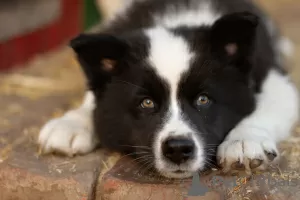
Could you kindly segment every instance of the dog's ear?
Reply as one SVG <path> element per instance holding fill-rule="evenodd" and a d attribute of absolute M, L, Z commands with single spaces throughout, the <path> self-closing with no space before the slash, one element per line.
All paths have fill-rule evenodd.
<path fill-rule="evenodd" d="M 75 51 L 78 60 L 86 76 L 90 89 L 101 89 L 105 84 L 111 77 L 112 75 L 117 73 L 121 71 L 119 63 L 125 54 L 128 48 L 126 42 L 112 35 L 102 34 L 81 34 L 70 41 L 70 47 Z"/>
<path fill-rule="evenodd" d="M 213 53 L 217 55 L 221 59 L 225 62 L 229 62 L 239 65 L 238 63 L 246 61 L 253 52 L 253 47 L 255 42 L 256 36 L 257 27 L 259 23 L 259 18 L 255 15 L 248 12 L 240 12 L 226 15 L 217 20 L 212 26 L 210 36 L 212 48 Z M 250 69 L 240 69 L 248 71 Z"/>

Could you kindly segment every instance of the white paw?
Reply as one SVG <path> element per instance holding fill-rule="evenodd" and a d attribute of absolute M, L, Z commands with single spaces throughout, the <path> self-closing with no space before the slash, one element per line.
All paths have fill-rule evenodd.
<path fill-rule="evenodd" d="M 265 170 L 269 165 L 278 161 L 279 155 L 275 141 L 261 137 L 244 139 L 240 138 L 231 138 L 225 141 L 219 146 L 217 155 L 219 164 L 222 168 L 225 173 L 232 171 L 244 171 L 250 173 L 256 170 Z"/>
<path fill-rule="evenodd" d="M 92 125 L 91 120 L 87 114 L 78 110 L 74 110 L 67 113 L 62 117 L 50 120 L 49 122 L 44 125 L 40 132 L 38 140 L 42 153 L 53 153 L 55 152 L 65 154 L 63 155 L 73 156 L 77 154 L 85 154 L 91 152 L 96 146 L 98 142 L 95 137 L 93 133 L 93 129 Z"/>

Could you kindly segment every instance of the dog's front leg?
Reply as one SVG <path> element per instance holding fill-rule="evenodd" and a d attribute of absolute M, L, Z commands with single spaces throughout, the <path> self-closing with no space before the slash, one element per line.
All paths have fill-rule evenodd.
<path fill-rule="evenodd" d="M 92 120 L 93 109 L 95 108 L 94 96 L 92 92 L 88 91 L 86 93 L 82 104 L 79 108 L 66 112 L 62 117 L 50 120 L 45 124 L 41 130 L 39 135 L 38 142 L 43 153 L 49 153 L 58 152 L 66 155 L 71 156 L 78 154 L 85 154 L 90 152 L 96 147 L 99 142 L 94 134 Z"/>
<path fill-rule="evenodd" d="M 235 168 L 245 169 L 246 171 L 250 172 L 256 169 L 264 170 L 272 163 L 278 161 L 279 155 L 277 148 L 277 143 L 287 138 L 290 134 L 294 125 L 298 119 L 299 108 L 298 101 L 298 94 L 296 89 L 290 81 L 288 76 L 283 75 L 274 70 L 271 70 L 263 83 L 261 92 L 257 96 L 257 103 L 255 111 L 239 123 L 228 135 L 218 149 L 218 159 L 225 172 L 230 171 Z"/>

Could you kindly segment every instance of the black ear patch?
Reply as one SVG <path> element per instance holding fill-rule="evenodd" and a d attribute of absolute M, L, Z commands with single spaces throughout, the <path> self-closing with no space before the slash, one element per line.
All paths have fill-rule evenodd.
<path fill-rule="evenodd" d="M 123 40 L 115 36 L 107 34 L 80 34 L 80 35 L 76 37 L 70 41 L 70 45 L 74 50 L 78 54 L 82 53 L 87 50 L 91 50 L 91 48 L 94 48 L 99 51 L 99 55 L 106 57 L 116 58 L 122 55 L 127 45 L 126 44 Z"/>
<path fill-rule="evenodd" d="M 70 45 L 76 53 L 79 59 L 89 66 L 85 67 L 98 67 L 96 68 L 102 67 L 106 71 L 113 68 L 118 60 L 120 60 L 125 53 L 127 46 L 125 42 L 115 36 L 102 34 L 82 34 L 71 40 Z"/>
<path fill-rule="evenodd" d="M 70 41 L 70 47 L 75 51 L 78 60 L 86 76 L 88 81 L 91 88 L 102 88 L 109 79 L 112 74 L 120 71 L 118 64 L 122 59 L 128 49 L 126 42 L 112 35 L 102 34 L 81 34 L 75 38 Z"/>
<path fill-rule="evenodd" d="M 259 20 L 257 16 L 252 14 L 248 12 L 240 12 L 226 15 L 217 20 L 212 27 L 211 32 L 211 40 L 212 48 L 213 52 L 219 54 L 217 55 L 227 60 L 235 60 L 241 58 L 248 55 L 252 50 L 253 45 L 255 40 L 257 27 L 259 23 Z"/>

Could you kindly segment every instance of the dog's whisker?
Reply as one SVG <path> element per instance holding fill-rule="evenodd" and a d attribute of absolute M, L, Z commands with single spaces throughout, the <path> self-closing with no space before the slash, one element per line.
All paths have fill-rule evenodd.
<path fill-rule="evenodd" d="M 145 164 L 147 166 L 152 164 L 152 161 L 151 160 L 147 160 L 146 159 L 142 160 L 142 162 L 140 164 L 140 166 L 137 170 L 137 172 L 142 175 L 144 174 L 140 173 L 140 171 L 143 167 L 144 169 Z"/>
<path fill-rule="evenodd" d="M 138 163 L 139 160 L 152 157 L 152 155 L 144 155 L 139 157 L 138 157 L 132 160 L 132 162 L 134 162 Z"/>
<path fill-rule="evenodd" d="M 140 151 L 142 152 L 134 152 L 126 154 L 120 157 L 120 159 L 122 159 L 126 157 L 129 157 L 135 155 L 146 154 L 150 152 L 146 152 Z"/>
<path fill-rule="evenodd" d="M 209 168 L 212 168 L 212 166 L 210 162 L 208 160 L 207 162 L 206 160 L 205 165 L 209 166 Z"/>
<path fill-rule="evenodd" d="M 148 160 L 149 161 L 146 160 L 144 164 L 140 167 L 138 171 L 139 171 L 143 168 L 144 168 L 142 172 L 141 170 L 141 175 L 144 175 L 145 171 L 146 173 L 148 169 L 149 170 L 150 167 L 153 167 L 153 163 L 152 162 Z"/>
<path fill-rule="evenodd" d="M 122 146 L 127 147 L 138 148 L 151 150 L 151 147 L 145 146 L 141 146 L 127 145 L 119 145 Z"/>
<path fill-rule="evenodd" d="M 149 156 L 149 157 L 153 155 L 148 154 L 148 151 L 147 154 L 143 154 L 143 155 L 138 157 L 134 159 L 131 159 L 123 163 L 120 167 L 124 167 L 128 165 L 132 165 L 131 164 L 138 161 L 139 159 L 146 158 Z"/>

